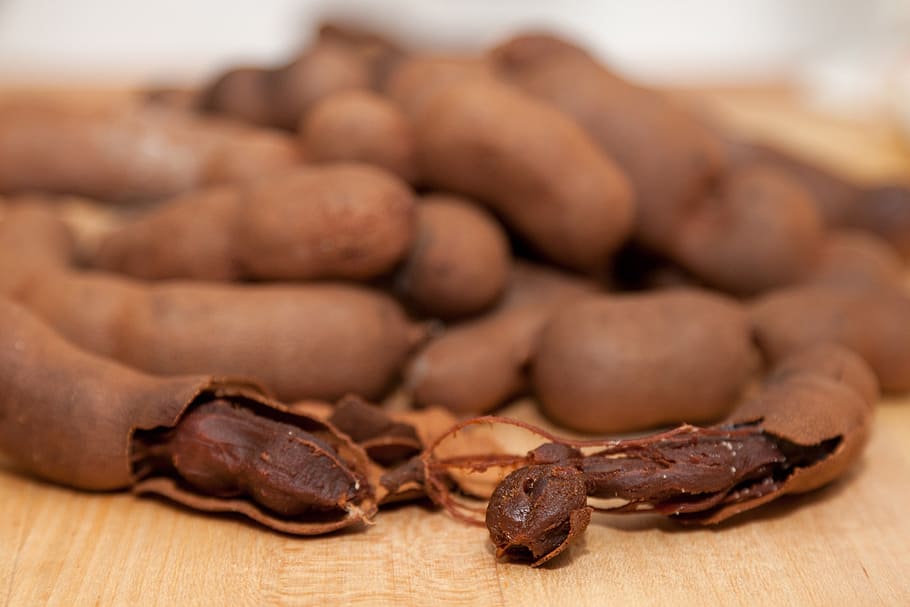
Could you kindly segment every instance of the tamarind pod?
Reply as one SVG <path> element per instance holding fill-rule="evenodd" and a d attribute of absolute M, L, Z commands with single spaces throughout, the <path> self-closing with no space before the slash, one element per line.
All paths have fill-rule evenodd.
<path fill-rule="evenodd" d="M 43 479 L 84 490 L 105 491 L 131 488 L 135 493 L 154 493 L 203 512 L 237 512 L 276 530 L 297 534 L 318 534 L 369 521 L 376 509 L 372 488 L 364 482 L 367 459 L 363 451 L 330 425 L 308 416 L 292 413 L 281 405 L 264 397 L 253 384 L 201 376 L 153 377 L 77 349 L 19 306 L 0 298 L 0 442 L 0 449 L 18 466 Z M 273 464 L 280 467 L 293 461 L 305 486 L 289 484 L 304 501 L 288 511 L 296 514 L 287 517 L 269 507 L 258 491 L 267 486 L 278 486 L 272 470 L 253 479 L 247 492 L 228 495 L 215 495 L 203 484 L 194 486 L 195 476 L 177 480 L 181 465 L 159 461 L 158 443 L 196 432 L 187 419 L 205 412 L 211 404 L 220 402 L 256 421 L 260 431 L 273 431 L 270 440 L 287 440 L 286 429 L 308 442 L 304 457 L 291 460 L 277 448 L 251 443 L 243 456 L 263 463 L 274 457 Z M 218 430 L 219 440 L 227 450 L 243 446 L 244 428 L 222 424 Z M 216 458 L 223 453 L 212 443 L 195 447 Z M 322 486 L 341 484 L 339 491 L 320 493 Z M 311 507 L 318 511 L 317 517 L 309 517 Z M 339 498 L 335 504 L 324 500 L 333 496 Z"/>
<path fill-rule="evenodd" d="M 439 405 L 459 414 L 486 412 L 527 389 L 527 366 L 533 353 L 538 334 L 551 314 L 566 303 L 598 290 L 594 283 L 545 267 L 519 262 L 513 267 L 508 288 L 497 308 L 486 316 L 451 327 L 429 342 L 410 363 L 405 374 L 404 388 L 422 406 Z"/>
<path fill-rule="evenodd" d="M 806 280 L 817 265 L 822 251 L 825 232 L 823 221 L 808 193 L 795 181 L 776 169 L 760 165 L 752 165 L 727 172 L 716 191 L 706 195 L 700 204 L 689 209 L 689 215 L 681 220 L 671 242 L 664 245 L 672 258 L 708 284 L 733 293 L 750 294 Z"/>
<path fill-rule="evenodd" d="M 507 288 L 511 263 L 508 239 L 494 217 L 468 200 L 455 196 L 437 194 L 423 197 L 417 206 L 417 232 L 405 262 L 396 275 L 396 290 L 403 298 L 423 313 L 443 319 L 456 318 L 478 313 L 492 306 Z"/>
<path fill-rule="evenodd" d="M 266 285 L 226 285 L 178 282 L 149 285 L 99 273 L 56 272 L 36 277 L 15 297 L 72 341 L 84 348 L 155 374 L 210 373 L 255 377 L 282 400 L 313 398 L 333 400 L 352 392 L 372 398 L 382 395 L 389 387 L 422 331 L 410 325 L 399 306 L 389 297 L 366 288 L 332 284 L 298 286 Z"/>
<path fill-rule="evenodd" d="M 110 235 L 102 244 L 95 260 L 95 266 L 142 278 L 191 278 L 217 280 L 258 279 L 283 279 L 306 280 L 338 278 L 365 280 L 390 271 L 404 256 L 411 245 L 415 224 L 413 195 L 407 185 L 381 169 L 359 164 L 335 164 L 307 167 L 247 184 L 192 192 L 172 200 Z"/>
<path fill-rule="evenodd" d="M 887 392 L 899 392 L 910 390 L 910 298 L 895 286 L 806 285 L 772 292 L 753 302 L 750 311 L 757 343 L 767 359 L 776 362 L 800 349 L 826 342 L 840 344 L 853 350 L 863 358 L 874 371 L 883 390 Z"/>
<path fill-rule="evenodd" d="M 471 197 L 487 204 L 512 229 L 552 261 L 577 270 L 600 269 L 630 233 L 634 210 L 628 182 L 609 157 L 570 119 L 551 107 L 525 94 L 495 77 L 483 75 L 483 68 L 450 69 L 446 64 L 428 63 L 424 88 L 403 87 L 392 98 L 412 94 L 399 102 L 413 122 L 421 178 L 427 185 Z M 399 67 L 399 73 L 410 74 L 410 65 L 407 61 Z M 405 79 L 395 75 L 390 86 Z"/>
<path fill-rule="evenodd" d="M 859 356 L 836 346 L 825 346 L 798 356 L 774 371 L 759 393 L 735 409 L 726 421 L 708 429 L 684 425 L 667 432 L 636 439 L 604 441 L 576 441 L 560 439 L 526 424 L 499 418 L 480 418 L 457 425 L 450 434 L 479 423 L 506 423 L 522 427 L 549 441 L 522 457 L 505 458 L 480 454 L 467 458 L 439 458 L 429 451 L 424 457 L 427 486 L 435 489 L 430 495 L 456 515 L 460 513 L 439 481 L 448 469 L 482 470 L 493 465 L 513 469 L 492 492 L 484 520 L 499 555 L 532 562 L 537 567 L 565 549 L 586 528 L 593 507 L 587 505 L 587 496 L 623 499 L 623 505 L 595 509 L 622 513 L 657 512 L 687 523 L 714 524 L 787 494 L 808 492 L 836 480 L 860 457 L 868 436 L 873 408 L 863 395 L 872 372 Z"/>
<path fill-rule="evenodd" d="M 660 251 L 670 241 L 689 213 L 690 206 L 700 198 L 724 167 L 724 152 L 721 141 L 695 119 L 659 93 L 630 84 L 614 74 L 579 47 L 551 35 L 530 33 L 517 36 L 498 45 L 487 54 L 501 75 L 526 92 L 551 104 L 575 120 L 616 162 L 629 178 L 635 194 L 636 206 L 635 236 L 639 241 Z"/>
<path fill-rule="evenodd" d="M 812 193 L 813 198 L 829 226 L 840 228 L 853 228 L 871 232 L 886 240 L 898 250 L 904 259 L 910 257 L 910 186 L 898 183 L 867 186 L 861 185 L 782 149 L 760 143 L 744 141 L 727 141 L 727 153 L 733 164 L 745 164 L 757 162 L 771 165 L 791 175 Z"/>
<path fill-rule="evenodd" d="M 394 299 L 365 287 L 326 283 L 307 285 L 238 285 L 173 281 L 146 283 L 100 272 L 42 267 L 40 272 L 21 262 L 15 250 L 0 238 L 0 271 L 3 294 L 23 304 L 80 347 L 149 372 L 165 374 L 200 373 L 254 377 L 285 400 L 312 398 L 334 400 L 348 393 L 380 395 L 389 388 L 410 351 L 422 337 L 425 329 L 410 323 Z M 0 234 L 16 232 L 12 215 Z M 51 212 L 42 216 L 49 222 L 59 221 Z"/>
<path fill-rule="evenodd" d="M 860 390 L 867 391 L 855 378 L 870 375 L 871 371 L 859 356 L 851 356 L 850 369 L 843 376 L 831 377 L 829 362 L 814 366 L 803 365 L 803 372 L 772 376 L 759 394 L 735 409 L 725 423 L 734 424 L 759 423 L 763 433 L 795 447 L 796 456 L 788 456 L 792 463 L 785 479 L 762 489 L 761 493 L 750 498 L 731 493 L 729 498 L 733 503 L 722 505 L 697 521 L 702 524 L 714 524 L 744 511 L 752 509 L 783 495 L 809 492 L 828 484 L 844 474 L 860 457 L 868 440 L 874 408 Z M 846 358 L 832 348 L 831 357 Z M 822 359 L 816 353 L 816 364 Z"/>
<path fill-rule="evenodd" d="M 165 198 L 205 185 L 241 181 L 286 170 L 300 163 L 302 159 L 293 139 L 283 135 L 203 118 L 151 105 L 126 105 L 102 108 L 88 108 L 65 105 L 61 102 L 9 103 L 0 107 L 0 193 L 33 192 L 77 194 L 112 202 L 144 201 Z"/>
<path fill-rule="evenodd" d="M 542 329 L 531 364 L 532 385 L 543 412 L 556 423 L 575 430 L 595 433 L 632 431 L 669 423 L 714 421 L 723 417 L 735 404 L 756 367 L 757 357 L 752 345 L 748 312 L 733 300 L 709 292 L 692 289 L 674 289 L 652 293 L 629 295 L 602 295 L 583 298 L 556 311 Z"/>
<path fill-rule="evenodd" d="M 417 163 L 414 137 L 409 121 L 398 107 L 382 96 L 366 90 L 348 90 L 328 95 L 318 101 L 302 119 L 299 130 L 300 139 L 309 159 L 315 162 L 362 162 L 383 168 L 412 183 L 417 181 Z"/>
<path fill-rule="evenodd" d="M 898 284 L 903 274 L 903 262 L 895 248 L 873 233 L 854 229 L 839 229 L 830 231 L 822 247 L 820 260 L 810 276 L 811 282 L 860 286 L 889 285 Z"/>

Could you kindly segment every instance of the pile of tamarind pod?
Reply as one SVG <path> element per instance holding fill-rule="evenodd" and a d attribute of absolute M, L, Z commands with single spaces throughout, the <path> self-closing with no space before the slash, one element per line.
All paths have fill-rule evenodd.
<path fill-rule="evenodd" d="M 370 521 L 381 503 L 424 495 L 463 518 L 454 493 L 490 499 L 485 519 L 500 555 L 541 563 L 562 551 L 589 523 L 588 498 L 622 498 L 621 513 L 648 509 L 691 523 L 712 524 L 786 493 L 807 491 L 835 479 L 862 451 L 877 393 L 910 391 L 910 298 L 901 284 L 910 250 L 910 184 L 858 184 L 769 145 L 735 139 L 659 92 L 631 84 L 573 42 L 540 33 L 521 34 L 475 54 L 439 55 L 367 31 L 327 24 L 286 66 L 233 68 L 189 95 L 155 94 L 98 109 L 52 100 L 0 102 L 0 450 L 35 475 L 78 488 L 156 493 L 201 510 L 238 512 L 286 533 L 319 533 Z M 600 441 L 597 454 L 537 429 L 544 447 L 506 458 L 490 442 L 463 442 L 471 454 L 442 453 L 439 440 L 458 417 L 486 414 L 522 395 L 532 395 L 545 416 L 559 427 L 593 435 L 679 426 L 677 430 L 628 441 Z M 89 241 L 64 220 L 58 201 L 72 195 L 93 198 L 110 219 Z M 396 420 L 357 399 L 379 401 L 399 392 L 428 413 Z M 499 466 L 502 483 L 481 491 L 460 475 Z"/>

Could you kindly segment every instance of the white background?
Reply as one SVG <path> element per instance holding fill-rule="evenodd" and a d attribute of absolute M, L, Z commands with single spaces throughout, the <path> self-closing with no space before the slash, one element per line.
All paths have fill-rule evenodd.
<path fill-rule="evenodd" d="M 705 80 L 748 81 L 828 69 L 830 65 L 863 62 L 874 71 L 902 56 L 910 39 L 910 0 L 610 0 L 602 1 L 482 0 L 402 0 L 342 2 L 269 0 L 0 0 L 0 78 L 40 82 L 115 78 L 134 82 L 165 77 L 193 80 L 235 60 L 270 62 L 281 60 L 304 41 L 312 24 L 325 16 L 347 16 L 401 35 L 411 42 L 458 48 L 482 45 L 523 27 L 545 27 L 576 36 L 626 72 L 651 81 L 670 82 Z"/>

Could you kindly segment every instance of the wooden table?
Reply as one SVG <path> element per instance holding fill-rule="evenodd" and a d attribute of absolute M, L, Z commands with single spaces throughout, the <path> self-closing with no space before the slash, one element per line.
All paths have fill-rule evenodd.
<path fill-rule="evenodd" d="M 469 604 L 530 606 L 547 604 L 910 605 L 910 519 L 905 515 L 910 502 L 910 397 L 881 404 L 872 439 L 862 463 L 845 480 L 812 495 L 786 499 L 716 529 L 684 529 L 658 518 L 596 515 L 583 541 L 543 570 L 495 562 L 485 529 L 465 526 L 438 512 L 414 505 L 381 512 L 376 525 L 364 532 L 309 539 L 281 536 L 240 520 L 203 516 L 162 501 L 121 494 L 89 495 L 38 482 L 20 475 L 0 460 L 0 605 L 278 605 L 289 604 L 350 605 Z M 824 161 L 869 178 L 910 172 L 906 154 L 882 124 L 864 126 L 810 116 L 780 98 L 727 93 L 706 98 L 735 129 L 783 139 L 805 151 L 817 150 Z M 536 419 L 532 405 L 524 401 L 507 410 L 521 417 Z"/>

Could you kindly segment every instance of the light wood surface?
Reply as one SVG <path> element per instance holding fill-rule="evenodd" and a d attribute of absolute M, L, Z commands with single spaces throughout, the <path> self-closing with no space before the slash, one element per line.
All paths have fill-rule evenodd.
<path fill-rule="evenodd" d="M 203 516 L 162 501 L 121 494 L 86 494 L 34 481 L 0 461 L 0 605 L 437 605 L 700 605 L 910 605 L 910 426 L 910 398 L 888 400 L 879 407 L 873 436 L 861 464 L 843 481 L 812 495 L 786 499 L 714 529 L 685 529 L 659 518 L 596 515 L 583 541 L 541 570 L 495 561 L 485 529 L 466 526 L 426 507 L 405 506 L 380 513 L 374 526 L 363 532 L 307 539 L 279 535 L 240 520 Z M 868 179 L 910 172 L 906 152 L 886 131 L 805 116 L 787 103 L 714 95 L 708 100 L 724 120 L 740 131 L 781 139 Z M 522 401 L 506 412 L 537 421 L 532 405 Z"/>

